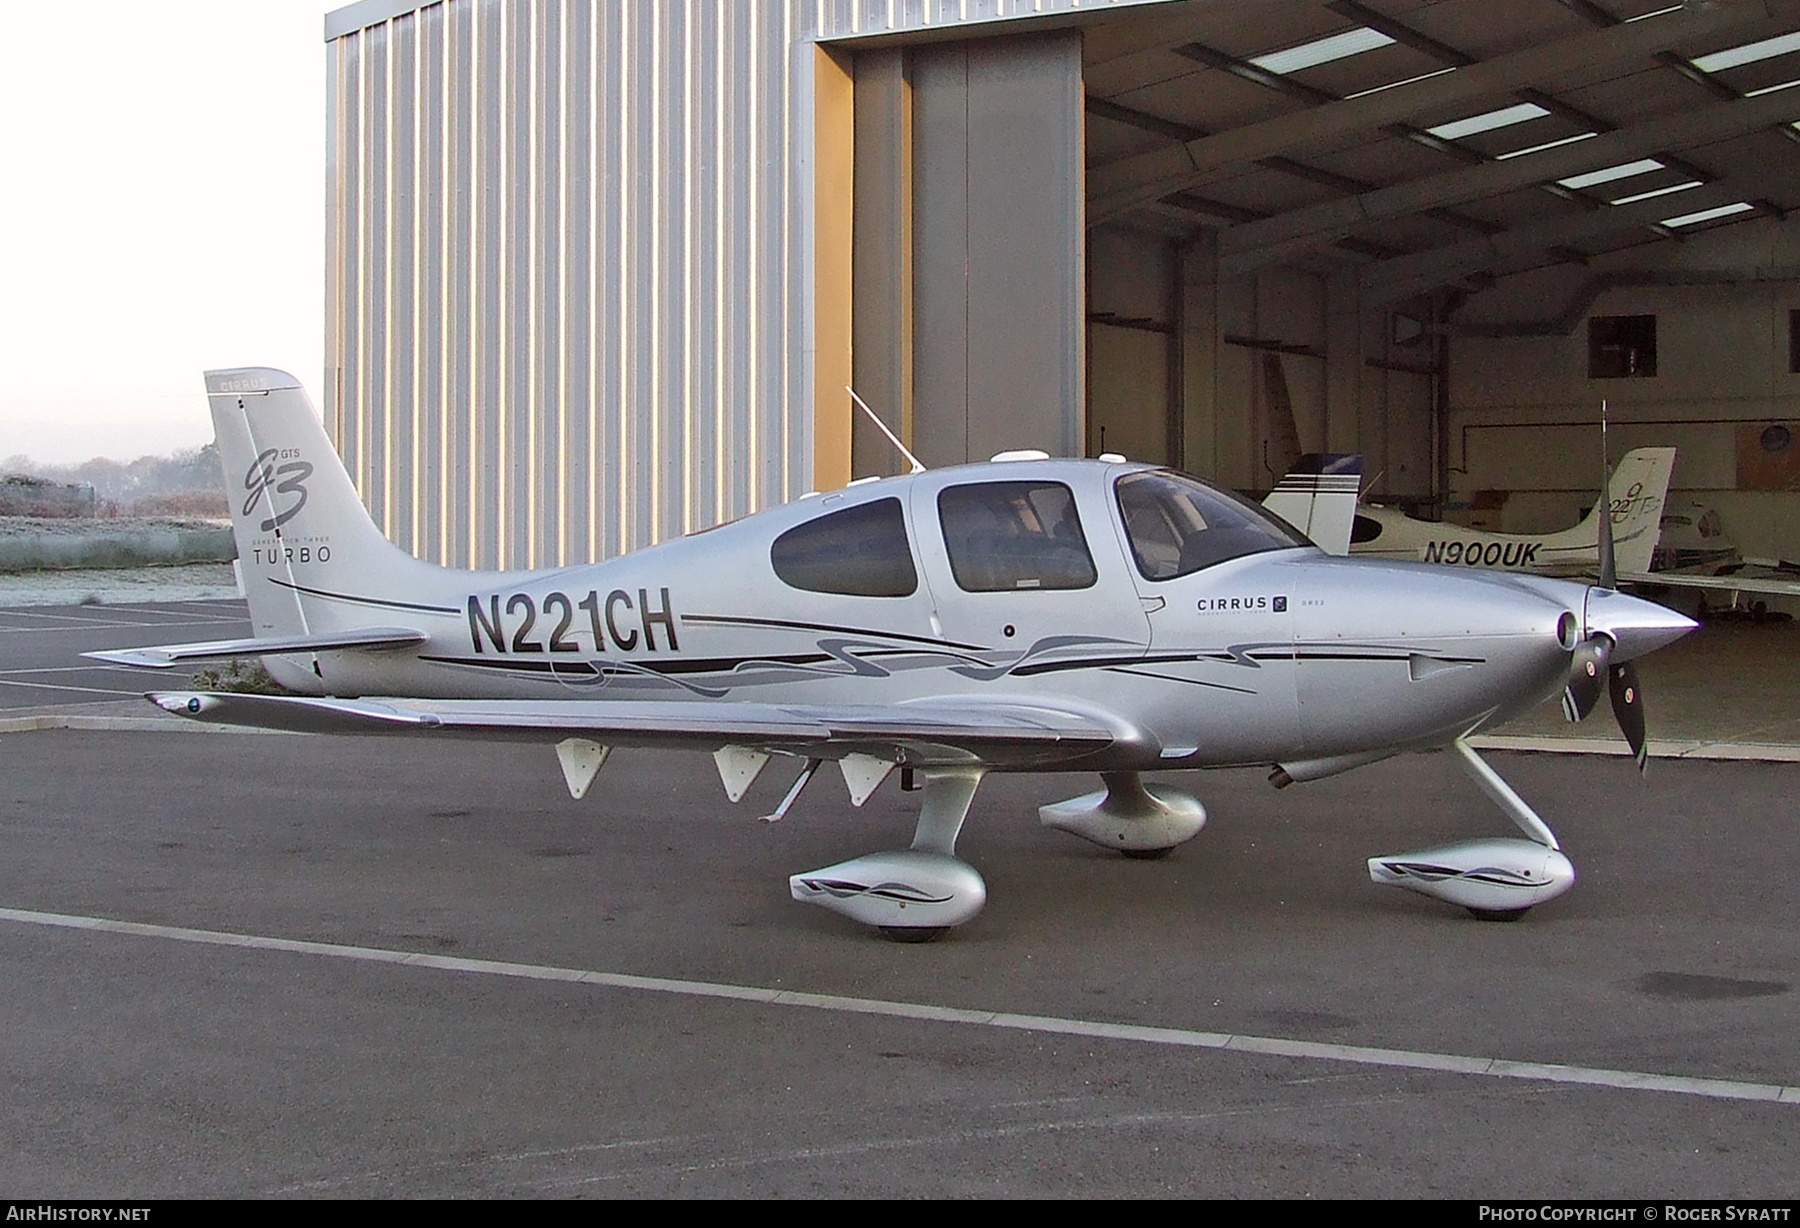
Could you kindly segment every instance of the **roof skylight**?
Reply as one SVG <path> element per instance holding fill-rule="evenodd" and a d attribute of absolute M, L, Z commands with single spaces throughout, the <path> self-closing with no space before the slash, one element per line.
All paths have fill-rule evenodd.
<path fill-rule="evenodd" d="M 1647 158 L 1556 180 L 1560 186 L 1571 189 L 1580 189 L 1665 168 L 1664 164 L 1654 158 Z"/>
<path fill-rule="evenodd" d="M 1800 30 L 1694 58 L 1690 63 L 1705 72 L 1712 73 L 1800 50 Z"/>
<path fill-rule="evenodd" d="M 1454 140 L 1546 116 L 1550 111 L 1533 103 L 1527 102 L 1427 128 L 1430 134 L 1446 140 Z"/>
<path fill-rule="evenodd" d="M 1667 227 L 1677 227 L 1695 224 L 1754 210 L 1755 206 L 1747 202 L 1739 202 L 1665 219 L 1660 224 Z"/>
<path fill-rule="evenodd" d="M 1358 27 L 1353 29 L 1284 50 L 1250 58 L 1249 63 L 1268 72 L 1285 75 L 1392 44 L 1396 40 L 1371 28 Z"/>
<path fill-rule="evenodd" d="M 1694 180 L 1629 195 L 1608 201 L 1609 205 L 1620 206 L 1684 191 L 1703 186 L 1703 181 Z"/>

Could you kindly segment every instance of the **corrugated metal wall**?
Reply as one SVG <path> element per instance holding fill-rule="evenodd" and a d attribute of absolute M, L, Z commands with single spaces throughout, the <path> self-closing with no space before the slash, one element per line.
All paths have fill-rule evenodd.
<path fill-rule="evenodd" d="M 1127 5 L 1144 0 L 889 0 L 450 0 L 430 5 L 362 3 L 330 17 L 326 420 L 376 520 L 401 545 L 427 559 L 472 567 L 550 566 L 609 556 L 795 497 L 811 486 L 812 40 Z"/>

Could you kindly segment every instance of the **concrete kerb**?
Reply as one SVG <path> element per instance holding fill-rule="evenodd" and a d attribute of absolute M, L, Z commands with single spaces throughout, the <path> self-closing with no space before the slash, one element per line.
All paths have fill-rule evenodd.
<path fill-rule="evenodd" d="M 200 723 L 172 716 L 161 717 L 150 715 L 140 717 L 57 713 L 43 713 L 0 717 L 0 735 L 48 730 L 116 731 L 172 733 L 249 733 L 253 734 L 286 733 L 290 731 L 237 728 Z"/>
<path fill-rule="evenodd" d="M 19 710 L 0 709 L 0 735 L 50 730 L 109 731 L 191 733 L 283 733 L 288 731 L 246 729 L 200 723 L 160 711 L 142 699 L 123 699 L 116 701 L 62 705 Z"/>

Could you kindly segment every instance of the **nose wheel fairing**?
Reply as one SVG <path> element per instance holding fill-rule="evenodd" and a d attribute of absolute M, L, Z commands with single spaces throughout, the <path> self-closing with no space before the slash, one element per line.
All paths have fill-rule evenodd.
<path fill-rule="evenodd" d="M 1562 895 L 1575 883 L 1575 871 L 1549 827 L 1463 738 L 1453 740 L 1450 746 L 1465 774 L 1531 839 L 1491 838 L 1465 841 L 1413 852 L 1371 858 L 1368 863 L 1371 880 L 1378 884 L 1402 887 L 1465 908 L 1483 920 L 1515 920 L 1531 907 Z"/>
<path fill-rule="evenodd" d="M 1483 919 L 1512 919 L 1534 905 L 1559 897 L 1573 885 L 1576 873 L 1564 853 L 1534 842 L 1508 838 L 1470 840 L 1410 853 L 1369 859 L 1368 868 L 1374 883 L 1406 888 L 1468 909 Z"/>

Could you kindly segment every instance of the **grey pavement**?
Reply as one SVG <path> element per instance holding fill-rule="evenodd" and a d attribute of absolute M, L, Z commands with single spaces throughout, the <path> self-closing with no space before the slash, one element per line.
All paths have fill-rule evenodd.
<path fill-rule="evenodd" d="M 70 929 L 11 912 L 0 926 L 0 1187 L 28 1197 L 275 1195 L 1116 1195 L 1793 1197 L 1800 1127 L 1800 933 L 1792 909 L 1794 764 L 1658 762 L 1646 784 L 1626 762 L 1590 756 L 1496 754 L 1497 765 L 1557 828 L 1582 878 L 1570 894 L 1506 926 L 1368 882 L 1363 859 L 1506 828 L 1443 754 L 1408 757 L 1277 793 L 1254 771 L 1180 776 L 1211 808 L 1209 830 L 1162 862 L 1127 862 L 1036 825 L 1032 808 L 1089 787 L 1072 776 L 994 777 L 984 784 L 960 849 L 987 877 L 992 901 L 978 919 L 936 945 L 898 947 L 787 896 L 786 875 L 909 839 L 913 804 L 889 781 L 861 812 L 816 784 L 781 824 L 757 823 L 789 779 L 773 770 L 737 808 L 725 803 L 705 757 L 621 750 L 584 803 L 566 797 L 548 748 L 417 741 L 56 731 L 0 734 L 0 908 L 168 928 L 137 934 Z M 1608 1087 L 1418 1069 L 1342 1056 L 1359 1049 L 1621 1072 Z M 713 989 L 673 991 L 334 957 L 343 947 L 688 982 Z M 1281 1056 L 1091 1033 L 1114 1024 L 1282 1043 Z M 1790 1103 L 1621 1088 L 1645 1076 L 1738 1081 Z M 783 1004 L 782 990 L 905 1005 L 894 1016 Z M 1001 1027 L 934 1009 L 1044 1017 L 1063 1026 Z M 260 946 L 219 946 L 184 931 L 239 935 Z M 271 949 L 267 939 L 332 944 L 316 950 Z"/>
<path fill-rule="evenodd" d="M 80 652 L 175 642 L 239 638 L 251 633 L 243 601 L 238 599 L 0 608 L 0 720 L 51 710 L 132 700 L 155 686 L 185 686 L 190 675 L 184 671 L 148 671 L 84 660 Z M 157 715 L 147 704 L 131 704 L 130 712 Z"/>

